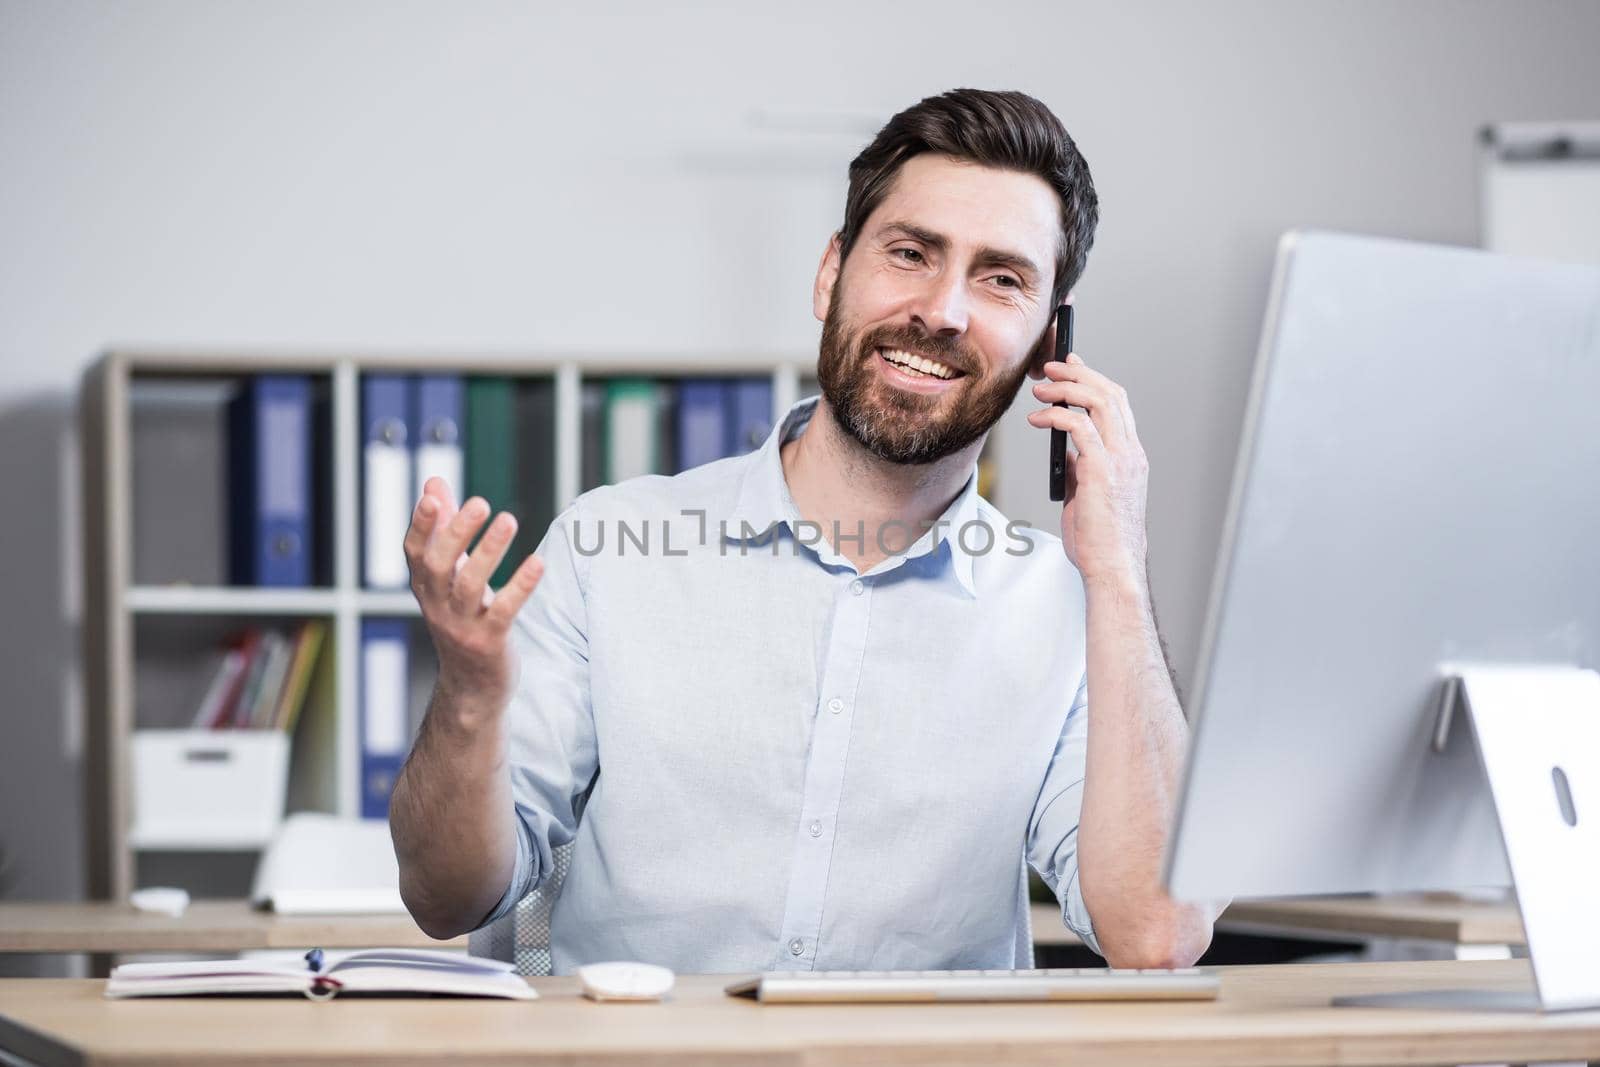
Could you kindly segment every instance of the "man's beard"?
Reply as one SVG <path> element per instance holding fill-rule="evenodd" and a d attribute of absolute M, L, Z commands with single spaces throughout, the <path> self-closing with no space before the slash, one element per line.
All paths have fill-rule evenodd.
<path fill-rule="evenodd" d="M 958 339 L 930 335 L 911 326 L 880 326 L 866 332 L 855 345 L 845 333 L 842 309 L 844 303 L 842 283 L 836 283 L 822 331 L 818 365 L 819 385 L 842 430 L 879 459 L 898 464 L 929 464 L 962 450 L 985 435 L 1012 404 L 1027 373 L 1027 361 L 1001 377 L 979 378 L 983 362 Z M 880 381 L 877 352 L 880 348 L 897 349 L 940 362 L 964 374 L 947 391 L 937 394 L 918 394 Z"/>

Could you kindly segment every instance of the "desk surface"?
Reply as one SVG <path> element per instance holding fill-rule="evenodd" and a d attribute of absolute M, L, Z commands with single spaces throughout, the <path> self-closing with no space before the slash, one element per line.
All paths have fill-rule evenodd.
<path fill-rule="evenodd" d="M 1268 933 L 1354 939 L 1377 938 L 1416 939 L 1466 945 L 1518 945 L 1526 943 L 1518 910 L 1514 903 L 1471 900 L 1452 894 L 1412 894 L 1375 897 L 1337 897 L 1233 902 L 1216 924 L 1220 930 L 1238 933 Z M 1047 904 L 1032 905 L 1032 928 L 1035 945 L 1080 944 L 1079 939 L 1063 926 L 1057 907 Z"/>
<path fill-rule="evenodd" d="M 139 912 L 127 905 L 101 902 L 70 903 L 0 902 L 0 952 L 37 953 L 227 952 L 269 948 L 464 947 L 466 938 L 436 943 L 404 916 L 281 916 L 253 909 L 244 901 L 198 900 L 179 919 Z M 1218 923 L 1223 929 L 1280 931 L 1360 937 L 1404 937 L 1465 944 L 1522 944 L 1521 922 L 1514 904 L 1469 901 L 1443 895 L 1378 898 L 1322 898 L 1234 903 Z M 1032 922 L 1035 944 L 1077 944 L 1079 939 L 1064 927 L 1054 905 L 1034 904 Z"/>
<path fill-rule="evenodd" d="M 36 902 L 0 902 L 0 952 L 43 953 L 228 952 L 274 948 L 465 947 L 466 937 L 440 943 L 425 935 L 407 915 L 284 916 L 253 909 L 243 900 L 196 900 L 180 918 L 141 912 L 126 904 L 103 902 L 54 903 Z"/>
<path fill-rule="evenodd" d="M 1525 937 L 1518 909 L 1514 902 L 1473 900 L 1452 893 L 1391 895 L 1378 897 L 1335 897 L 1235 902 L 1218 921 L 1219 928 L 1239 932 L 1282 932 L 1342 936 L 1430 940 L 1465 945 L 1525 945 Z"/>
<path fill-rule="evenodd" d="M 1454 988 L 1525 990 L 1531 981 L 1525 960 L 1222 968 L 1222 994 L 1216 1003 L 1001 1005 L 764 1005 L 723 995 L 726 976 L 686 976 L 669 1002 L 648 1005 L 594 1004 L 579 997 L 572 978 L 532 979 L 543 998 L 532 1003 L 441 999 L 338 999 L 322 1004 L 299 998 L 231 998 L 107 1001 L 97 979 L 0 979 L 0 1047 L 42 1064 L 135 1065 L 205 1062 L 294 1063 L 496 1063 L 552 1061 L 568 1064 L 755 1064 L 815 1067 L 838 1064 L 1105 1064 L 1220 1065 L 1415 1064 L 1600 1059 L 1600 1012 L 1552 1014 L 1330 1007 L 1332 996 Z"/>

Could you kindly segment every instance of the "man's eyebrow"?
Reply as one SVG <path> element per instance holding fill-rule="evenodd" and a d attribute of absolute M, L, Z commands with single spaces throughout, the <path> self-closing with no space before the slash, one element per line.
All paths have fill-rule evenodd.
<path fill-rule="evenodd" d="M 981 264 L 1008 268 L 1023 276 L 1028 282 L 1036 282 L 1042 275 L 1042 270 L 1030 257 L 1018 252 L 984 246 L 978 249 L 975 257 Z M 944 236 L 910 222 L 897 220 L 886 223 L 880 232 L 886 236 L 908 238 L 942 252 L 948 250 L 950 241 Z"/>
<path fill-rule="evenodd" d="M 904 221 L 892 221 L 885 224 L 881 231 L 883 235 L 890 237 L 896 236 L 912 239 L 930 247 L 943 251 L 948 248 L 949 242 L 944 236 L 912 223 Z"/>

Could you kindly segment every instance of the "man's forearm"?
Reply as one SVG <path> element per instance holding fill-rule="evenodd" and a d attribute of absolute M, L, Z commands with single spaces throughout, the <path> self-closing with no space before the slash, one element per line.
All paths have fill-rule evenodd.
<path fill-rule="evenodd" d="M 1113 966 L 1189 966 L 1209 945 L 1213 915 L 1206 906 L 1175 904 L 1161 887 L 1161 863 L 1175 813 L 1189 735 L 1160 643 L 1145 574 L 1130 573 L 1117 580 L 1086 579 L 1088 704 L 1087 767 L 1077 846 L 1080 885 L 1102 949 Z"/>
<path fill-rule="evenodd" d="M 410 757 L 397 781 L 391 802 L 391 829 L 399 861 L 402 898 L 423 931 L 442 939 L 473 929 L 498 902 L 512 876 L 516 857 L 513 806 L 507 770 L 506 715 L 469 708 L 437 686 Z"/>

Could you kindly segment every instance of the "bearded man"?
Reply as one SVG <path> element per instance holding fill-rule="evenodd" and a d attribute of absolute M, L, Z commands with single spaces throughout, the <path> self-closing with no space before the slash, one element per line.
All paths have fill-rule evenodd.
<path fill-rule="evenodd" d="M 564 845 L 570 865 L 551 917 L 553 970 L 564 974 L 587 962 L 632 958 L 691 972 L 1011 968 L 1032 966 L 1025 864 L 1057 894 L 1064 923 L 1116 967 L 1188 967 L 1210 943 L 1213 909 L 1172 901 L 1159 884 L 1188 735 L 1157 633 L 1146 576 L 1146 463 L 1125 391 L 1075 355 L 1053 361 L 1053 318 L 1084 270 L 1099 213 L 1089 170 L 1066 130 L 1044 104 L 1021 93 L 953 90 L 898 113 L 852 163 L 843 225 L 828 241 L 814 283 L 821 395 L 797 402 L 758 450 L 670 476 L 651 475 L 588 491 L 567 507 L 502 590 L 487 587 L 516 526 L 477 497 L 456 508 L 441 482 L 429 482 L 405 539 L 413 586 L 439 656 L 437 688 L 390 807 L 405 901 L 423 930 L 443 938 L 493 922 L 551 876 Z M 1027 379 L 1034 380 L 1032 426 L 1070 432 L 1075 448 L 1059 536 L 1010 523 L 976 491 L 976 460 L 985 438 Z M 653 551 L 623 551 L 622 531 L 651 528 Z"/>

